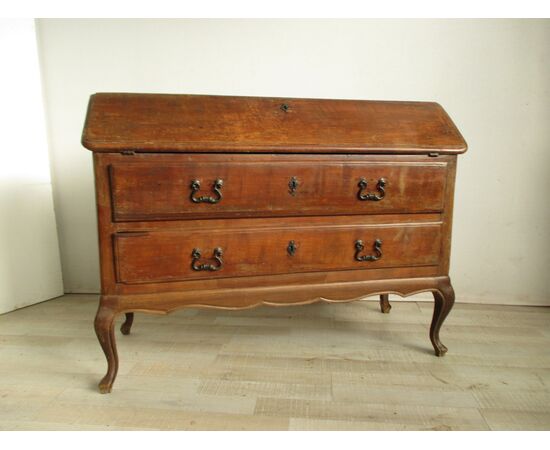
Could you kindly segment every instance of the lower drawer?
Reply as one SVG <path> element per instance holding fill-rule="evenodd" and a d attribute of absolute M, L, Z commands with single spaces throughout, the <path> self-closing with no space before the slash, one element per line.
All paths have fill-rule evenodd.
<path fill-rule="evenodd" d="M 441 247 L 441 223 L 433 223 L 326 225 L 290 227 L 286 226 L 266 228 L 206 229 L 195 231 L 181 230 L 121 232 L 113 235 L 117 282 L 129 284 L 178 281 L 194 279 L 267 275 L 325 271 L 437 265 Z"/>

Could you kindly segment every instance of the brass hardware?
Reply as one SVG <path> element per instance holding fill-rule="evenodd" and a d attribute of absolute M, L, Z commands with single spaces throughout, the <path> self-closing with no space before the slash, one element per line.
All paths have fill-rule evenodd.
<path fill-rule="evenodd" d="M 297 189 L 299 185 L 299 181 L 298 181 L 297 177 L 292 177 L 289 182 L 288 184 L 289 188 L 289 193 L 293 196 L 297 195 L 296 194 Z"/>
<path fill-rule="evenodd" d="M 290 240 L 287 247 L 287 251 L 290 256 L 292 256 L 296 253 L 297 249 L 297 246 L 294 240 Z"/>
<path fill-rule="evenodd" d="M 283 112 L 287 113 L 290 108 L 288 104 L 283 103 L 284 104 L 281 104 L 280 108 Z"/>
<path fill-rule="evenodd" d="M 208 203 L 213 204 L 217 203 L 222 200 L 222 195 L 221 190 L 223 186 L 223 179 L 217 179 L 214 183 L 213 190 L 216 194 L 216 198 L 208 196 L 201 196 L 197 198 L 193 195 L 199 191 L 201 186 L 200 181 L 195 179 L 191 183 L 191 191 L 190 198 L 193 203 Z"/>
<path fill-rule="evenodd" d="M 191 266 L 193 270 L 198 271 L 216 271 L 220 270 L 223 266 L 223 259 L 222 261 L 223 252 L 222 248 L 219 247 L 214 249 L 213 256 L 217 263 L 214 265 L 205 263 L 201 264 L 197 264 L 197 262 L 201 257 L 201 250 L 198 248 L 194 248 L 192 252 L 192 259 Z"/>
<path fill-rule="evenodd" d="M 431 157 L 438 157 L 439 155 L 439 153 L 437 152 L 432 152 L 428 153 L 428 156 Z"/>
<path fill-rule="evenodd" d="M 127 156 L 135 155 L 135 152 L 132 150 L 123 150 L 122 149 L 121 154 Z"/>
<path fill-rule="evenodd" d="M 359 189 L 358 196 L 359 200 L 364 201 L 378 201 L 382 200 L 385 196 L 385 188 L 387 181 L 383 178 L 379 179 L 376 187 L 380 194 L 380 195 L 375 194 L 371 193 L 362 193 L 367 187 L 368 183 L 365 178 L 361 178 L 358 184 Z"/>
<path fill-rule="evenodd" d="M 381 258 L 382 254 L 381 248 L 382 242 L 379 238 L 374 241 L 373 247 L 374 255 L 362 255 L 364 256 L 359 255 L 364 249 L 364 245 L 362 240 L 356 240 L 355 245 L 356 250 L 355 255 L 355 260 L 362 262 L 365 261 L 375 261 Z"/>

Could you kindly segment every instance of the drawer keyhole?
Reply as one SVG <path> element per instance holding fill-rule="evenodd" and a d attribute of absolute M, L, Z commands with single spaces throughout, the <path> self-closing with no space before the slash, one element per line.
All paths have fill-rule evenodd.
<path fill-rule="evenodd" d="M 290 180 L 288 184 L 289 189 L 289 193 L 293 196 L 295 196 L 297 192 L 297 189 L 299 185 L 299 181 L 298 181 L 297 177 L 293 176 Z"/>
<path fill-rule="evenodd" d="M 297 246 L 294 240 L 290 240 L 287 247 L 287 251 L 290 256 L 294 256 L 297 250 Z"/>

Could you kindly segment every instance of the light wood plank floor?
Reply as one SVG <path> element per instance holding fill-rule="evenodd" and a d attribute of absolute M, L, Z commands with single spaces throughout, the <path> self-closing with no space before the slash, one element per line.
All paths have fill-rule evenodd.
<path fill-rule="evenodd" d="M 111 395 L 99 395 L 96 385 L 107 366 L 92 327 L 97 304 L 96 295 L 69 295 L 0 316 L 0 429 L 81 430 L 129 429 L 232 430 L 550 430 L 550 308 L 470 305 L 456 304 L 442 331 L 442 340 L 450 349 L 445 358 L 435 358 L 427 335 L 433 305 L 391 298 L 393 307 L 389 315 L 380 314 L 376 301 L 280 308 L 262 308 L 240 311 L 182 310 L 167 316 L 137 314 L 130 337 L 117 333 L 120 362 L 119 374 Z"/>

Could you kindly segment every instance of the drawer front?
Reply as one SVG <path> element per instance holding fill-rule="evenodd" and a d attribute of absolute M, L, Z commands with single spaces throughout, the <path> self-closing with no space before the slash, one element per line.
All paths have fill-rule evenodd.
<path fill-rule="evenodd" d="M 177 230 L 142 232 L 121 232 L 114 235 L 114 244 L 117 281 L 125 284 L 163 282 L 197 279 L 283 274 L 290 273 L 438 265 L 441 242 L 441 222 L 433 223 L 395 224 L 324 226 L 279 227 L 248 229 L 218 229 L 194 231 Z"/>
<path fill-rule="evenodd" d="M 309 163 L 305 160 L 254 162 L 249 159 L 245 161 L 207 162 L 197 157 L 197 161 L 177 162 L 158 162 L 142 160 L 136 163 L 113 163 L 109 168 L 114 221 L 175 220 L 189 218 L 259 217 L 278 216 L 439 212 L 443 210 L 447 168 L 447 163 L 409 162 L 316 161 Z"/>

